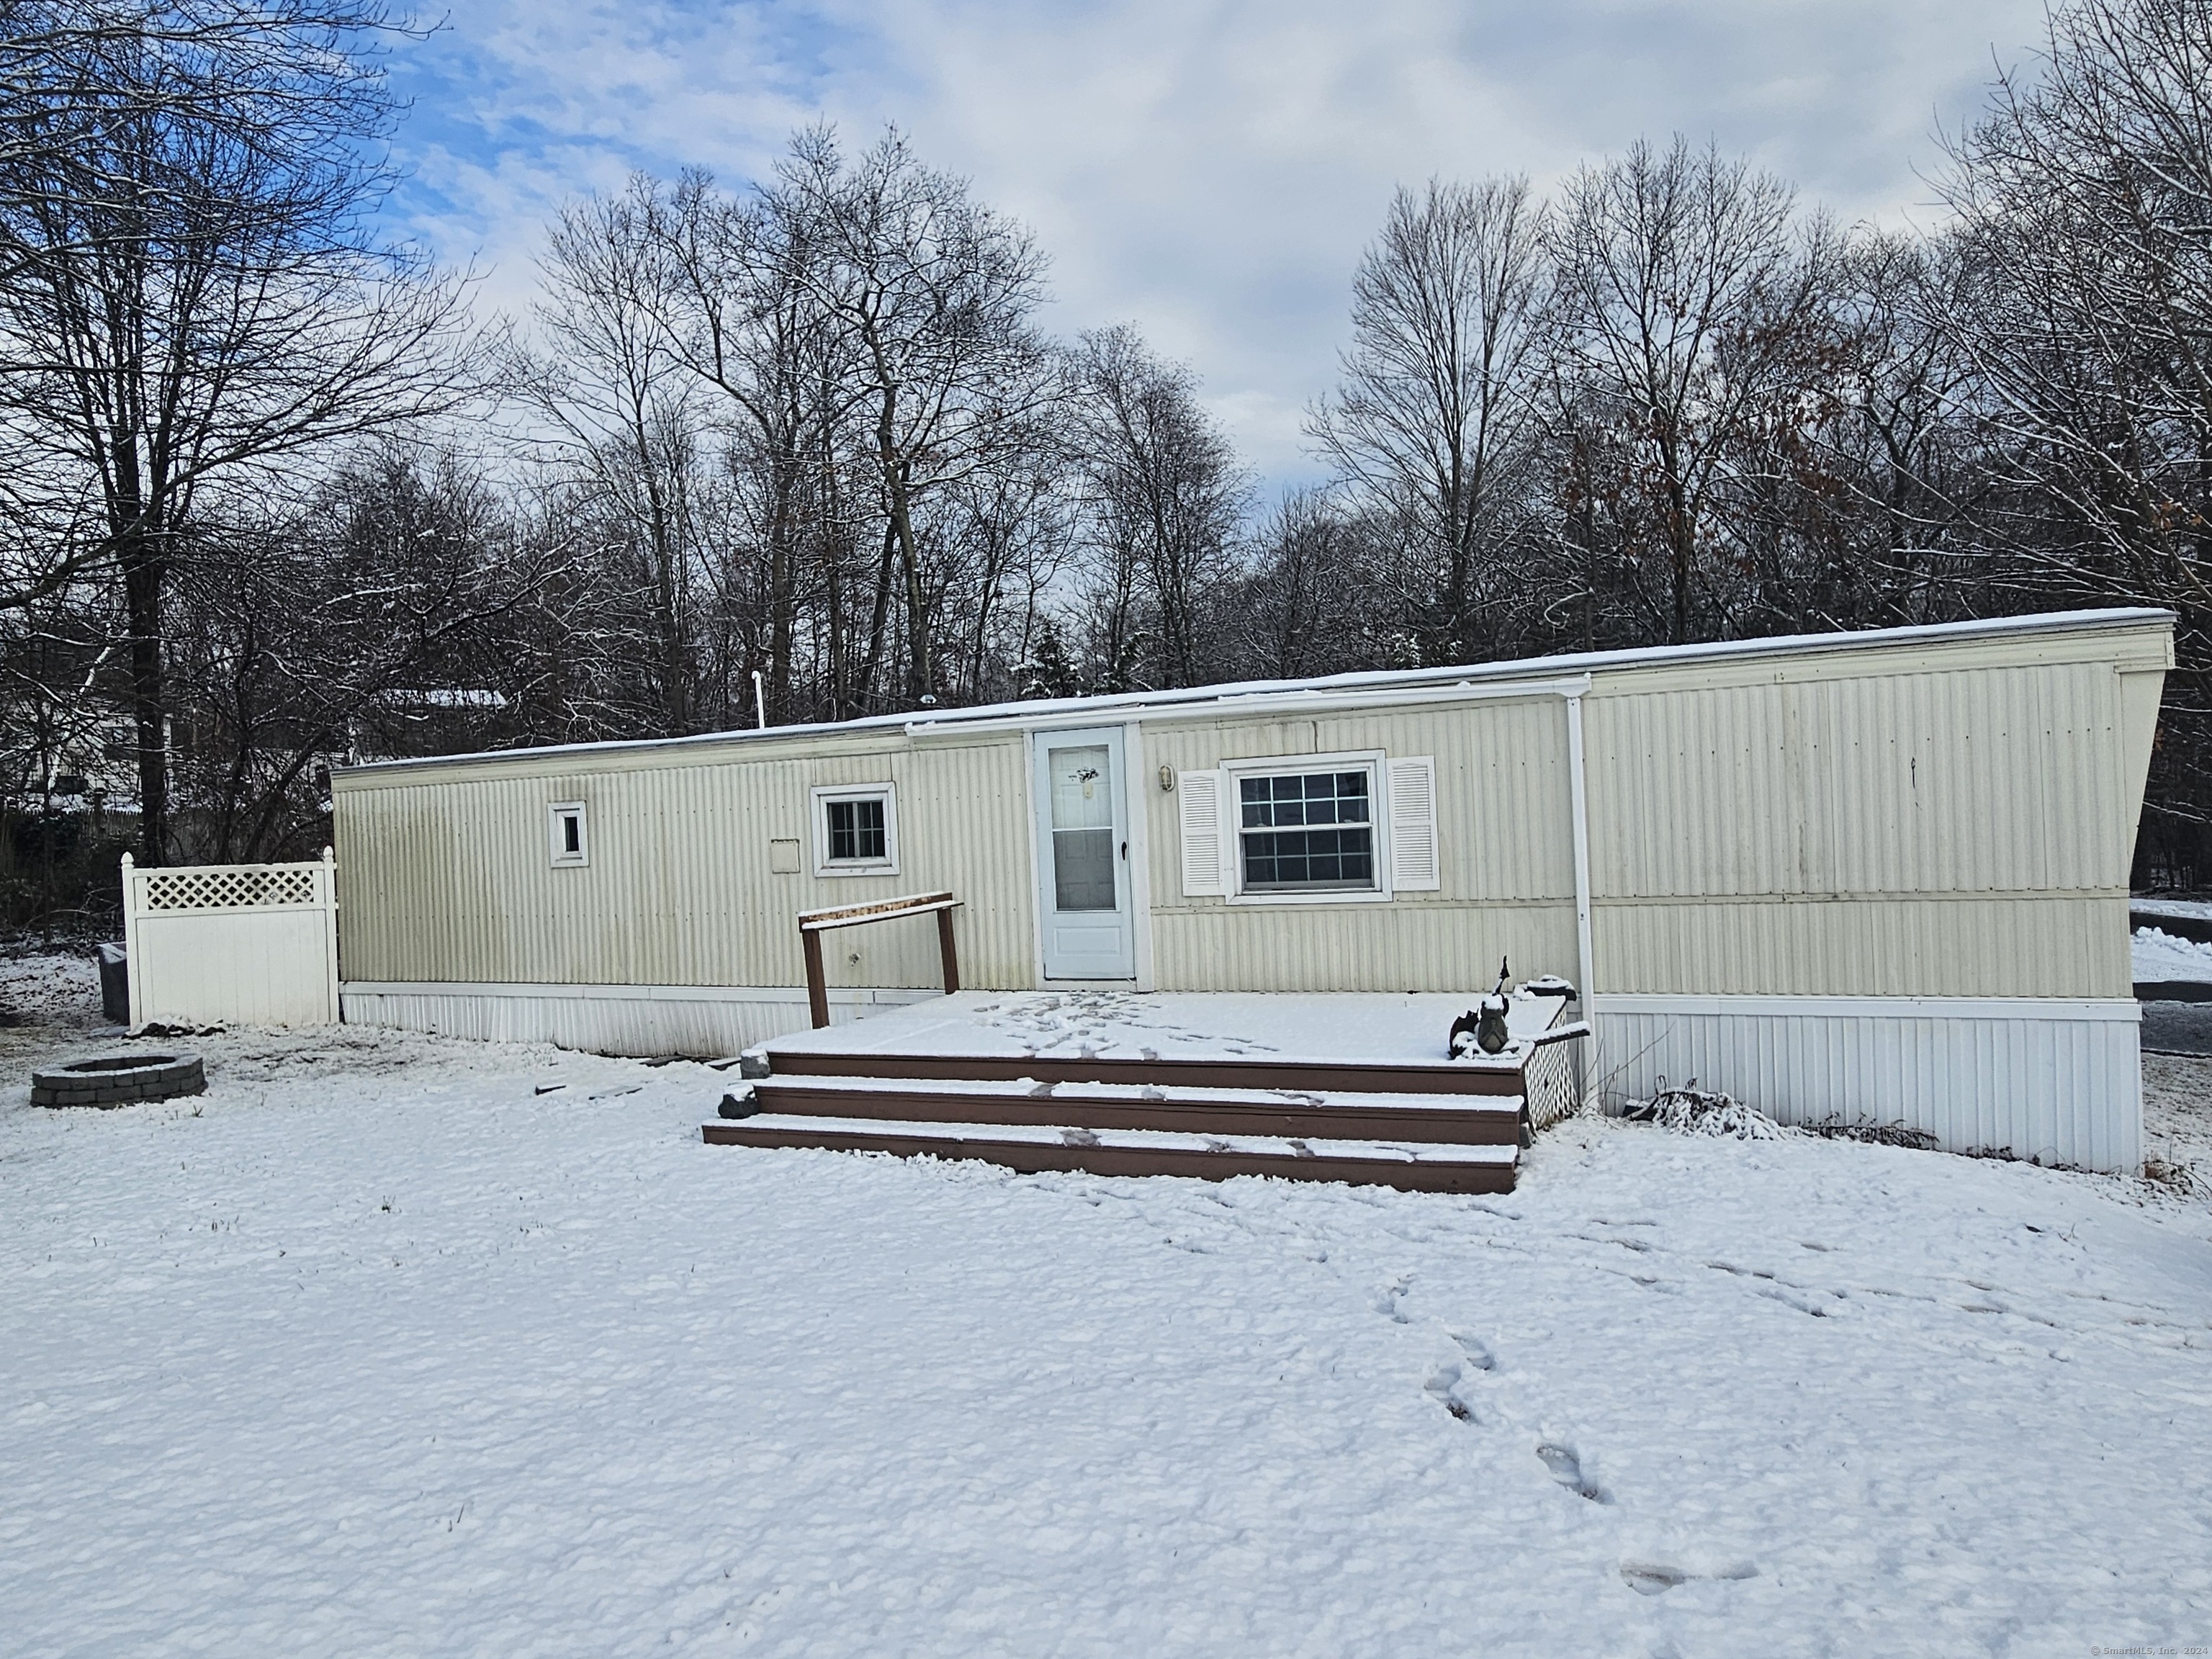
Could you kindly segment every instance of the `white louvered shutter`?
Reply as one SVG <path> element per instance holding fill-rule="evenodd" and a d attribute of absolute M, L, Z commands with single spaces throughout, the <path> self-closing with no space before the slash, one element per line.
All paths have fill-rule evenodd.
<path fill-rule="evenodd" d="M 1436 817 L 1435 766 L 1433 757 L 1394 758 L 1388 762 L 1388 790 L 1394 890 L 1400 891 L 1437 890 L 1442 886 Z"/>
<path fill-rule="evenodd" d="M 1183 892 L 1184 896 L 1220 896 L 1227 893 L 1226 861 L 1230 851 L 1224 842 L 1220 802 L 1223 778 L 1219 771 L 1183 771 L 1176 776 Z"/>

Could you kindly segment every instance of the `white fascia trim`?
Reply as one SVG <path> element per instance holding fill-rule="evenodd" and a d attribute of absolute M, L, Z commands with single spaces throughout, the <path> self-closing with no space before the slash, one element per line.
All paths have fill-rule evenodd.
<path fill-rule="evenodd" d="M 1648 994 L 1597 994 L 1592 999 L 1594 1014 L 1756 1018 L 1820 1018 L 1942 1019 L 2004 1019 L 2140 1024 L 2140 1005 L 2132 999 L 2097 999 L 1810 995 L 1685 995 Z"/>
<path fill-rule="evenodd" d="M 1214 720 L 1274 714 L 1300 715 L 1316 713 L 1549 696 L 1577 697 L 1589 690 L 1590 677 L 1587 673 L 1569 678 L 1487 684 L 1466 681 L 1449 685 L 1350 691 L 1279 691 L 1215 696 L 1206 702 L 1139 705 L 1115 711 L 1108 723 L 1127 724 Z M 923 720 L 908 722 L 905 729 L 909 738 L 1081 728 L 1102 724 L 1100 711 L 1093 709 L 969 720 Z"/>
<path fill-rule="evenodd" d="M 805 987 L 745 987 L 438 981 L 416 982 L 342 981 L 341 994 L 349 996 L 461 997 L 624 1002 L 653 1001 L 732 1004 L 805 1004 L 809 994 Z M 903 1005 L 943 996 L 941 988 L 831 988 L 828 994 L 830 1002 L 841 1005 Z"/>

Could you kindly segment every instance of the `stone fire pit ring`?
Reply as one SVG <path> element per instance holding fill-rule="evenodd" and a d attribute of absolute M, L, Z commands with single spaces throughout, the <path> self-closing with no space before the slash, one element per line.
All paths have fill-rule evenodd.
<path fill-rule="evenodd" d="M 108 1108 L 201 1093 L 206 1087 L 202 1060 L 198 1055 L 133 1054 L 88 1058 L 33 1072 L 30 1100 L 33 1105 L 55 1108 L 81 1106 Z"/>

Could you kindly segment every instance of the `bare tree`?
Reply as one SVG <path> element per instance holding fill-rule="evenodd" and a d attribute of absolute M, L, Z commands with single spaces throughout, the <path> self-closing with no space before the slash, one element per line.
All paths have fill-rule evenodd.
<path fill-rule="evenodd" d="M 851 343 L 872 407 L 870 431 L 885 520 L 882 592 L 896 562 L 907 633 L 907 696 L 915 702 L 935 700 L 938 681 L 924 556 L 916 528 L 917 506 L 933 492 L 985 466 L 1056 391 L 1048 354 L 1029 322 L 1042 297 L 1043 261 L 1027 234 L 972 200 L 964 180 L 922 167 L 897 133 L 889 135 L 848 167 L 826 127 L 800 133 L 781 172 L 777 209 L 805 230 L 794 240 L 795 273 Z"/>
<path fill-rule="evenodd" d="M 823 458 L 836 453 L 838 434 L 864 394 L 852 341 L 823 307 L 807 276 L 814 262 L 810 218 L 795 198 L 769 193 L 741 202 L 721 196 L 706 174 L 692 172 L 653 205 L 654 239 L 668 269 L 660 321 L 671 349 L 690 373 L 720 394 L 729 462 L 742 479 L 740 507 L 764 563 L 766 701 L 771 720 L 792 717 L 802 570 L 810 521 L 820 531 Z"/>
<path fill-rule="evenodd" d="M 1784 371 L 1795 351 L 1796 331 L 1815 313 L 1831 252 L 1819 228 L 1807 239 L 1792 235 L 1793 194 L 1779 179 L 1678 139 L 1664 155 L 1639 142 L 1621 160 L 1580 172 L 1568 185 L 1557 234 L 1554 313 L 1567 380 L 1591 382 L 1617 413 L 1626 477 L 1645 495 L 1667 569 L 1665 627 L 1674 642 L 1692 637 L 1693 596 L 1704 571 L 1715 498 L 1729 484 L 1733 443 L 1789 391 Z"/>
<path fill-rule="evenodd" d="M 1401 188 L 1353 279 L 1352 347 L 1341 356 L 1340 387 L 1310 413 L 1308 432 L 1344 480 L 1401 515 L 1440 574 L 1429 629 L 1436 655 L 1468 657 L 1496 641 L 1498 629 L 1479 621 L 1480 596 L 1497 585 L 1480 567 L 1517 517 L 1512 494 L 1528 452 L 1545 282 L 1545 214 L 1522 177 L 1467 185 L 1432 180 L 1420 194 Z"/>
<path fill-rule="evenodd" d="M 369 217 L 390 177 L 379 149 L 393 110 L 368 44 L 387 23 L 373 0 L 196 0 L 177 6 L 146 1 L 100 29 L 64 43 L 9 114 L 16 125 L 47 123 L 66 143 L 15 156 L 0 181 L 0 416 L 20 477 L 38 478 L 58 519 L 94 525 L 94 552 L 118 573 L 125 602 L 144 855 L 157 863 L 168 854 L 167 608 L 171 579 L 189 526 L 209 498 L 336 440 L 401 425 L 452 406 L 459 286 L 375 236 Z"/>
<path fill-rule="evenodd" d="M 1088 484 L 1098 539 L 1113 568 L 1114 611 L 1124 617 L 1113 644 L 1116 650 L 1127 638 L 1128 604 L 1140 580 L 1159 641 L 1155 683 L 1173 687 L 1197 684 L 1206 674 L 1205 606 L 1211 592 L 1231 573 L 1235 542 L 1251 488 L 1231 446 L 1197 402 L 1195 378 L 1187 367 L 1161 362 L 1131 326 L 1123 325 L 1083 335 L 1072 353 L 1071 438 Z"/>
<path fill-rule="evenodd" d="M 2212 9 L 2197 0 L 2084 0 L 2053 13 L 2034 75 L 2001 77 L 1992 112 L 1952 144 L 1943 191 L 1958 215 L 1965 278 L 1945 296 L 1941 321 L 1970 356 L 1988 416 L 2008 434 L 2020 482 L 2057 502 L 2092 546 L 2046 543 L 2048 579 L 2062 588 L 2078 586 L 2084 556 L 2124 591 L 2203 615 L 2212 610 Z"/>
<path fill-rule="evenodd" d="M 605 533 L 636 551 L 645 581 L 661 736 L 691 730 L 693 680 L 690 629 L 701 475 L 707 464 L 695 376 L 686 371 L 666 325 L 687 284 L 657 231 L 664 206 L 653 181 L 637 175 L 616 198 L 588 198 L 564 207 L 551 229 L 541 263 L 546 295 L 536 312 L 549 351 L 528 368 L 527 381 L 562 442 L 571 470 L 592 496 Z"/>

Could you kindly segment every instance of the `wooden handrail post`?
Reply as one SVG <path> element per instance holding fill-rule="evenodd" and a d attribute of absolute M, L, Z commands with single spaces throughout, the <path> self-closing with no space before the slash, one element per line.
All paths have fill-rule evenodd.
<path fill-rule="evenodd" d="M 811 1016 L 816 1030 L 830 1024 L 821 938 L 823 931 L 878 921 L 901 919 L 933 912 L 937 918 L 944 985 L 947 995 L 960 990 L 951 911 L 960 904 L 949 890 L 911 895 L 856 905 L 800 912 L 798 918 L 804 951 Z"/>
<path fill-rule="evenodd" d="M 819 1029 L 830 1026 L 830 1019 L 820 933 L 802 929 L 802 939 L 811 1017 L 813 1028 Z"/>

